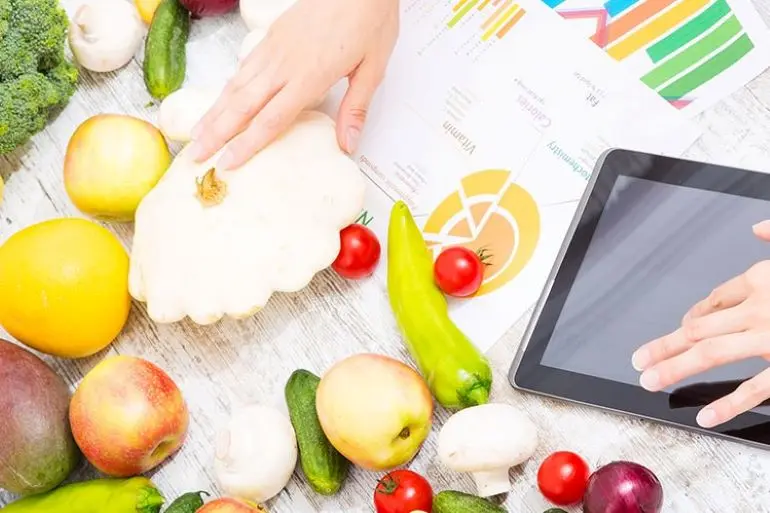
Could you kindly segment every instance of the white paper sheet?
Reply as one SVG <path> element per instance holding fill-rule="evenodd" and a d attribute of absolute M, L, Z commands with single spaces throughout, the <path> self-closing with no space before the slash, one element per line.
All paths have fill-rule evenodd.
<path fill-rule="evenodd" d="M 630 73 L 688 115 L 694 116 L 748 83 L 770 66 L 770 30 L 749 0 L 521 0 L 522 5 L 541 2 L 550 7 L 564 19 L 564 26 L 582 37 L 589 38 L 606 52 L 607 57 L 626 73 Z M 501 3 L 505 0 L 495 0 L 491 3 Z"/>
<path fill-rule="evenodd" d="M 486 352 L 538 298 L 597 158 L 609 147 L 624 147 L 679 156 L 701 133 L 680 113 L 632 77 L 624 78 L 600 50 L 583 39 L 563 40 L 552 35 L 563 24 L 543 5 L 515 18 L 515 11 L 492 29 L 501 31 L 507 20 L 516 20 L 508 32 L 484 40 L 484 12 L 476 10 L 463 24 L 449 28 L 447 22 L 456 12 L 446 0 L 418 0 L 404 5 L 402 34 L 385 81 L 375 99 L 356 159 L 371 181 L 363 221 L 385 241 L 390 210 L 394 200 L 405 199 L 436 252 L 447 245 L 462 244 L 477 250 L 484 247 L 491 259 L 481 291 L 471 299 L 451 301 L 452 315 L 459 327 Z M 334 91 L 329 113 L 336 113 L 341 91 Z M 385 278 L 387 262 L 385 254 L 375 279 Z"/>

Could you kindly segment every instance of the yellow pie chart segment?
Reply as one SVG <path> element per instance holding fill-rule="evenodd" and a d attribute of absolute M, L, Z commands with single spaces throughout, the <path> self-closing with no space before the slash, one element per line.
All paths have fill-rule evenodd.
<path fill-rule="evenodd" d="M 461 181 L 461 189 L 448 195 L 429 216 L 423 229 L 425 235 L 458 237 L 468 241 L 457 244 L 478 252 L 482 251 L 487 256 L 484 282 L 476 296 L 490 293 L 506 285 L 522 271 L 533 255 L 540 236 L 540 214 L 536 202 L 527 190 L 515 183 L 510 182 L 510 171 L 493 169 L 480 171 L 467 176 Z M 431 247 L 437 253 L 449 245 L 432 243 Z"/>

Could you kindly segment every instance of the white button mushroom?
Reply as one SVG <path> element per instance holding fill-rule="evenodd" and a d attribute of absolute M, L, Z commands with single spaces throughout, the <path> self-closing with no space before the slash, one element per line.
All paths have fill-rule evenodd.
<path fill-rule="evenodd" d="M 221 94 L 221 90 L 213 89 L 201 89 L 193 87 L 184 87 L 167 96 L 160 105 L 158 124 L 161 131 L 169 140 L 180 142 L 190 142 L 192 130 L 214 104 Z"/>
<path fill-rule="evenodd" d="M 145 33 L 145 28 L 134 5 L 126 0 L 86 0 L 76 10 L 70 24 L 69 41 L 73 54 L 79 64 L 90 71 L 103 73 L 117 70 L 130 62 L 140 47 Z"/>
<path fill-rule="evenodd" d="M 215 474 L 217 481 L 224 492 L 231 496 L 256 502 L 265 502 L 279 493 L 288 483 L 296 467 L 298 456 L 296 435 L 290 420 L 278 410 L 269 406 L 252 404 L 240 408 L 233 413 L 226 428 L 219 433 L 216 441 Z"/>
<path fill-rule="evenodd" d="M 530 419 L 509 404 L 485 404 L 461 410 L 448 419 L 440 431 L 438 439 L 438 453 L 440 460 L 453 471 L 471 473 L 476 483 L 479 497 L 488 497 L 510 491 L 509 468 L 521 464 L 533 455 L 538 443 L 537 429 Z"/>

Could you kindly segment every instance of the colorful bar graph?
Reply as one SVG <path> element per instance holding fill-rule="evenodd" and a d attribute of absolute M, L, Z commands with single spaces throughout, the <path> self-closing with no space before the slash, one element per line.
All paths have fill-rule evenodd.
<path fill-rule="evenodd" d="M 488 17 L 481 27 L 483 30 L 487 30 L 503 13 L 509 7 L 513 0 L 505 0 L 503 4 L 496 9 L 493 14 Z"/>
<path fill-rule="evenodd" d="M 479 0 L 461 0 L 453 9 L 454 11 L 456 7 L 456 13 L 449 22 L 448 25 L 450 28 L 455 26 L 460 20 L 464 18 L 467 13 L 475 6 L 479 3 Z"/>
<path fill-rule="evenodd" d="M 608 0 L 604 5 L 604 6 L 610 17 L 615 17 L 639 2 L 640 0 Z"/>
<path fill-rule="evenodd" d="M 516 24 L 527 12 L 512 0 L 458 0 L 452 8 L 453 15 L 448 23 L 448 27 L 451 28 L 455 26 L 471 12 L 475 8 L 479 11 L 483 11 L 488 7 L 495 9 L 483 22 L 480 27 L 482 31 L 481 38 L 482 41 L 487 41 L 496 35 L 498 39 L 503 38 Z"/>
<path fill-rule="evenodd" d="M 656 89 L 665 83 L 689 69 L 694 65 L 726 44 L 742 31 L 742 27 L 738 19 L 734 15 L 709 34 L 670 59 L 666 61 L 642 77 L 642 82 L 651 88 Z"/>
<path fill-rule="evenodd" d="M 658 92 L 668 101 L 674 101 L 678 100 L 714 78 L 739 61 L 753 49 L 754 45 L 747 34 L 743 34 L 726 48 L 707 61 Z"/>
<path fill-rule="evenodd" d="M 655 63 L 659 62 L 701 36 L 712 28 L 726 16 L 730 13 L 730 7 L 725 0 L 718 0 L 705 10 L 672 33 L 648 48 L 647 53 L 651 60 Z"/>
<path fill-rule="evenodd" d="M 608 14 L 607 10 L 603 8 L 599 8 L 597 9 L 578 9 L 566 11 L 559 11 L 559 14 L 565 19 L 592 19 L 596 21 L 596 29 L 592 39 L 598 46 L 604 48 L 606 45 L 606 37 Z"/>
<path fill-rule="evenodd" d="M 497 37 L 501 39 L 506 35 L 525 14 L 525 10 L 520 8 L 514 15 L 497 33 Z"/>
<path fill-rule="evenodd" d="M 621 41 L 610 47 L 607 52 L 610 56 L 619 61 L 628 57 L 651 43 L 684 22 L 708 4 L 710 0 L 684 0 L 662 14 Z"/>
<path fill-rule="evenodd" d="M 499 31 L 506 22 L 512 18 L 520 8 L 517 4 L 515 4 L 504 12 L 495 23 L 491 25 L 487 31 L 482 34 L 482 40 L 487 41 Z"/>
<path fill-rule="evenodd" d="M 648 0 L 641 4 L 608 25 L 606 33 L 606 44 L 610 44 L 626 35 L 675 2 L 677 0 Z M 595 36 L 591 38 L 598 46 L 599 44 Z"/>
<path fill-rule="evenodd" d="M 555 8 L 559 6 L 565 2 L 567 0 L 543 0 L 543 1 L 548 7 Z"/>

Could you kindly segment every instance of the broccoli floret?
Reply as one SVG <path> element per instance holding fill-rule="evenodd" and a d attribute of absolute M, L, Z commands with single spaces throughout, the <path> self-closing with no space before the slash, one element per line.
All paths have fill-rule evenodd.
<path fill-rule="evenodd" d="M 10 152 L 27 142 L 32 136 L 43 129 L 54 112 L 65 105 L 74 93 L 78 77 L 77 68 L 66 59 L 64 50 L 68 25 L 67 15 L 57 0 L 0 0 L 0 155 Z"/>

